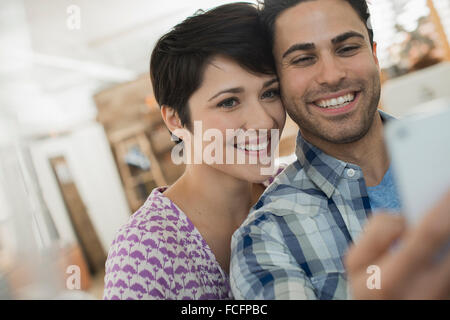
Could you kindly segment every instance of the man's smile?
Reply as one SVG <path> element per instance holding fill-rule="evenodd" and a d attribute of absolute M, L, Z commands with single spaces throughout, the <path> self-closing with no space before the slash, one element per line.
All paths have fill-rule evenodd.
<path fill-rule="evenodd" d="M 331 95 L 321 97 L 317 99 L 310 103 L 314 107 L 322 112 L 329 114 L 341 114 L 352 110 L 359 100 L 360 95 L 361 91 L 350 91 L 346 91 Z"/>

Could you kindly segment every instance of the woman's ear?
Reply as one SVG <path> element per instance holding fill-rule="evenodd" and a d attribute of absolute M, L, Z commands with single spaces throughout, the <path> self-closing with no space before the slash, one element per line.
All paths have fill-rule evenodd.
<path fill-rule="evenodd" d="M 161 113 L 163 120 L 170 131 L 173 132 L 178 129 L 182 129 L 183 127 L 181 123 L 181 121 L 176 111 L 172 108 L 168 106 L 164 105 L 162 106 L 161 107 Z"/>
<path fill-rule="evenodd" d="M 177 112 L 172 108 L 168 106 L 164 105 L 161 108 L 161 114 L 164 121 L 172 136 L 172 140 L 176 142 L 183 141 L 188 141 L 190 134 L 188 130 L 184 128 L 180 119 Z"/>

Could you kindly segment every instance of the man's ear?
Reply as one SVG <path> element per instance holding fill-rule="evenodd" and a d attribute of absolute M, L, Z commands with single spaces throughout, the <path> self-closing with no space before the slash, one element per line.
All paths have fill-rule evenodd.
<path fill-rule="evenodd" d="M 183 127 L 181 123 L 181 121 L 176 111 L 171 107 L 164 105 L 162 106 L 161 107 L 161 113 L 163 120 L 170 131 L 173 132 L 177 129 L 182 129 Z"/>
<path fill-rule="evenodd" d="M 378 67 L 379 68 L 380 68 L 379 63 L 379 61 L 377 55 L 377 42 L 374 41 L 373 44 L 372 49 L 374 60 L 376 64 Z"/>

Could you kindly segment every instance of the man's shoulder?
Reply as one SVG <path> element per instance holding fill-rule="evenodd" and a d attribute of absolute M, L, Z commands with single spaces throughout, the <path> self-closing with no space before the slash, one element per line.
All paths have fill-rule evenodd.
<path fill-rule="evenodd" d="M 322 200 L 325 196 L 321 190 L 316 186 L 308 176 L 298 161 L 296 161 L 288 166 L 277 176 L 269 187 L 265 191 L 258 201 L 253 207 L 249 215 L 240 228 L 250 227 L 256 225 L 261 227 L 276 223 L 279 218 L 283 219 L 288 216 L 294 214 L 298 214 L 298 220 L 316 213 L 312 212 L 308 204 L 315 203 Z M 313 200 L 311 198 L 318 198 Z"/>
<path fill-rule="evenodd" d="M 388 122 L 393 120 L 397 120 L 397 118 L 390 114 L 380 109 L 378 109 L 378 111 L 383 121 L 384 122 Z"/>
<path fill-rule="evenodd" d="M 281 201 L 297 201 L 298 198 L 311 196 L 315 194 L 323 194 L 318 187 L 314 183 L 301 165 L 299 161 L 295 161 L 284 169 L 273 181 L 261 196 L 257 203 L 253 207 L 251 211 L 253 212 L 272 207 Z"/>

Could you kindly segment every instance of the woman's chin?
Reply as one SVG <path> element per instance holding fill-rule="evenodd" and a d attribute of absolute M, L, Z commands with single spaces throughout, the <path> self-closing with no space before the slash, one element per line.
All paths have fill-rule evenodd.
<path fill-rule="evenodd" d="M 260 164 L 221 164 L 223 165 L 212 164 L 211 166 L 222 173 L 228 176 L 244 181 L 257 184 L 264 182 L 274 175 L 276 169 L 273 162 L 266 165 Z"/>
<path fill-rule="evenodd" d="M 274 169 L 269 166 L 259 165 L 241 165 L 243 166 L 234 172 L 242 179 L 255 184 L 262 183 L 269 179 L 273 174 Z"/>

